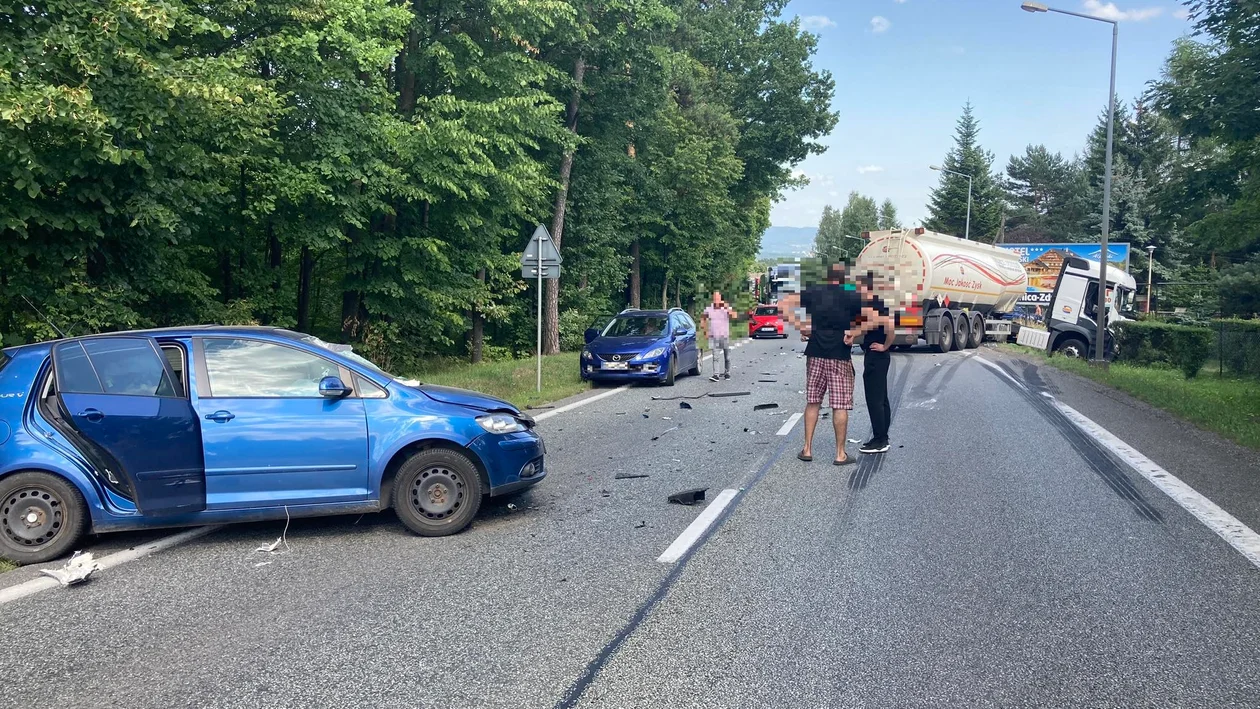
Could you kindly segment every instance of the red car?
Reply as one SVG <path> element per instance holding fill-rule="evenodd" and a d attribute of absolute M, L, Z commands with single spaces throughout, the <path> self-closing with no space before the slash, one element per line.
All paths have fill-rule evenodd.
<path fill-rule="evenodd" d="M 784 324 L 779 315 L 779 308 L 774 305 L 760 305 L 749 313 L 749 334 L 750 338 L 767 337 L 786 338 L 787 336 L 784 331 Z"/>

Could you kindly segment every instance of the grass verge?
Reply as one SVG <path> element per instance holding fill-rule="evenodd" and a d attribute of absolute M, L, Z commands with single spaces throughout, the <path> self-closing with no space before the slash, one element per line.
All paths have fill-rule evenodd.
<path fill-rule="evenodd" d="M 0 574 L 17 568 L 16 564 L 14 564 L 6 560 L 0 559 Z"/>
<path fill-rule="evenodd" d="M 587 390 L 589 385 L 581 381 L 579 374 L 579 352 L 567 352 L 543 357 L 542 392 L 536 392 L 536 364 L 534 359 L 485 362 L 476 365 L 454 360 L 435 360 L 409 375 L 426 383 L 470 389 L 506 400 L 522 408 L 559 400 Z"/>
<path fill-rule="evenodd" d="M 1002 349 L 1026 357 L 1037 358 L 1055 367 L 1112 387 L 1245 446 L 1260 450 L 1260 380 L 1225 376 L 1204 372 L 1195 378 L 1187 380 L 1178 370 L 1150 368 L 1114 363 L 1105 371 L 1081 361 L 1058 356 L 1048 357 L 1040 351 L 1015 345 L 1001 345 Z"/>

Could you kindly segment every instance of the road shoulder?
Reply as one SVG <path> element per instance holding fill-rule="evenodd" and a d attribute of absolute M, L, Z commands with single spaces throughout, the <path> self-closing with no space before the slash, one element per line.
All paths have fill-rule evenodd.
<path fill-rule="evenodd" d="M 1260 528 L 1260 452 L 1244 447 L 1110 387 L 1045 364 L 1034 357 L 1024 357 L 1001 349 L 985 347 L 983 355 L 990 360 L 1004 362 L 1032 388 L 1041 388 L 1105 428 L 1252 528 Z"/>

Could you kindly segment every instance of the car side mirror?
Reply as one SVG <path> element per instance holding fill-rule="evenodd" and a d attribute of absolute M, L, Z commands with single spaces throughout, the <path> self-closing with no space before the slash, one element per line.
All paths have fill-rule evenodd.
<path fill-rule="evenodd" d="M 333 399 L 343 398 L 351 393 L 351 390 L 343 383 L 339 377 L 333 376 L 326 376 L 321 379 L 319 383 L 319 392 L 322 397 Z"/>
<path fill-rule="evenodd" d="M 685 327 L 680 326 L 674 330 L 673 335 L 676 337 L 680 337 L 689 334 L 689 330 Z"/>
<path fill-rule="evenodd" d="M 584 334 L 585 343 L 589 344 L 591 342 L 599 337 L 599 331 L 595 328 L 588 328 Z"/>

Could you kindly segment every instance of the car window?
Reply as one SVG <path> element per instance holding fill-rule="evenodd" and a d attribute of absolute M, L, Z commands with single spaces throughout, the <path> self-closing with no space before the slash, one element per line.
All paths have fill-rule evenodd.
<path fill-rule="evenodd" d="M 381 398 L 387 398 L 387 392 L 383 389 L 365 378 L 354 374 L 355 390 L 360 398 L 370 399 Z"/>
<path fill-rule="evenodd" d="M 101 384 L 81 344 L 76 342 L 59 345 L 55 349 L 55 360 L 58 391 L 68 393 L 104 393 Z"/>
<path fill-rule="evenodd" d="M 686 313 L 682 313 L 681 317 L 685 326 L 690 330 L 694 330 L 696 326 L 693 319 Z"/>
<path fill-rule="evenodd" d="M 174 344 L 163 344 L 161 347 L 162 352 L 166 359 L 175 378 L 175 386 L 178 393 L 182 396 L 186 390 L 185 364 L 186 360 L 184 350 L 181 346 Z"/>
<path fill-rule="evenodd" d="M 602 334 L 607 337 L 648 336 L 665 336 L 668 318 L 660 316 L 633 316 L 619 316 L 613 319 Z"/>
<path fill-rule="evenodd" d="M 758 316 L 771 316 L 778 315 L 778 308 L 773 306 L 757 307 L 755 314 Z"/>
<path fill-rule="evenodd" d="M 320 398 L 319 382 L 325 376 L 340 376 L 340 369 L 336 364 L 307 352 L 277 344 L 249 339 L 205 338 L 202 343 L 211 397 Z"/>
<path fill-rule="evenodd" d="M 172 397 L 178 395 L 160 356 L 149 340 L 138 338 L 103 338 L 57 346 L 55 358 L 59 381 L 59 390 L 66 393 L 103 393 L 119 395 Z"/>

